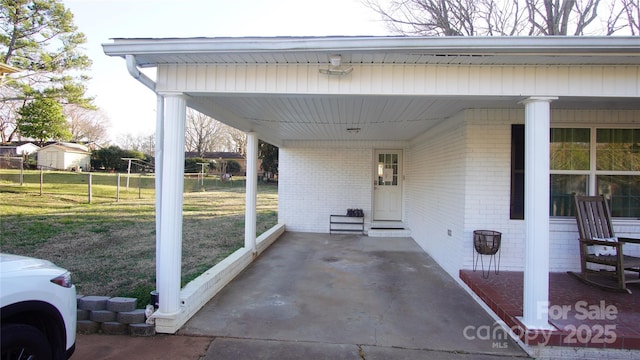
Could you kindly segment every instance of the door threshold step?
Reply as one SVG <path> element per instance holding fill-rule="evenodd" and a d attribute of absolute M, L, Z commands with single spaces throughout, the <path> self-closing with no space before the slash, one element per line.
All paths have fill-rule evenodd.
<path fill-rule="evenodd" d="M 367 235 L 370 237 L 409 237 L 411 234 L 411 230 L 407 228 L 401 227 L 388 227 L 384 228 L 378 227 L 373 227 L 368 230 Z"/>

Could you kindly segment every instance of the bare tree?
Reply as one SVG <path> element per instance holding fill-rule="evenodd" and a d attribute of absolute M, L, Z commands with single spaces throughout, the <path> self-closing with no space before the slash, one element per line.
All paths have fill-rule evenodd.
<path fill-rule="evenodd" d="M 482 34 L 490 36 L 513 36 L 528 32 L 527 21 L 526 5 L 518 1 L 504 1 L 482 0 L 479 3 L 477 16 L 479 24 L 476 28 L 478 30 L 478 34 Z"/>
<path fill-rule="evenodd" d="M 234 151 L 239 152 L 244 155 L 246 152 L 246 136 L 244 132 L 229 126 L 192 109 L 188 108 L 186 117 L 185 140 L 185 151 L 198 153 L 199 157 L 204 157 L 205 152 L 228 151 Z M 121 148 L 129 150 L 139 151 L 149 155 L 153 155 L 155 147 L 155 134 L 135 136 L 131 134 L 127 134 L 118 138 L 117 141 Z"/>
<path fill-rule="evenodd" d="M 228 150 L 234 151 L 246 156 L 247 140 L 246 133 L 242 131 L 232 127 L 227 127 L 227 134 L 230 140 L 229 143 Z"/>
<path fill-rule="evenodd" d="M 20 101 L 16 100 L 11 101 L 0 101 L 0 130 L 1 142 L 11 142 L 16 135 L 19 135 L 16 120 L 17 110 L 26 104 L 25 100 Z M 5 97 L 16 97 L 17 92 L 13 89 L 8 87 L 2 86 L 0 89 L 0 98 Z"/>
<path fill-rule="evenodd" d="M 72 135 L 72 141 L 77 141 L 94 142 L 98 143 L 107 141 L 107 128 L 110 122 L 107 116 L 104 112 L 99 110 L 87 109 L 77 105 L 70 104 L 64 107 L 64 113 L 67 119 Z"/>
<path fill-rule="evenodd" d="M 365 5 L 380 14 L 392 32 L 407 35 L 442 36 L 516 36 L 528 35 L 532 36 L 547 35 L 610 35 L 628 27 L 632 28 L 632 35 L 638 34 L 637 26 L 638 20 L 637 4 L 639 0 L 390 0 L 386 2 L 379 0 L 364 0 Z"/>
<path fill-rule="evenodd" d="M 155 133 L 152 133 L 145 136 L 143 136 L 139 137 L 140 141 L 140 151 L 147 155 L 154 157 L 155 155 Z"/>
<path fill-rule="evenodd" d="M 584 35 L 585 30 L 597 17 L 597 11 L 600 0 L 587 0 L 583 1 L 573 0 L 566 0 L 558 1 L 546 0 L 542 1 L 536 0 L 527 0 L 527 5 L 530 23 L 533 25 L 533 34 L 548 35 L 571 35 L 570 30 L 570 25 L 576 26 L 572 35 Z M 575 20 L 570 22 L 570 19 Z"/>
<path fill-rule="evenodd" d="M 640 35 L 640 0 L 621 0 L 623 10 L 625 13 L 624 17 L 626 18 L 631 35 L 636 36 Z"/>
<path fill-rule="evenodd" d="M 390 0 L 387 6 L 382 5 L 379 0 L 365 0 L 365 5 L 379 13 L 392 32 L 408 35 L 462 36 L 471 36 L 476 34 L 475 25 L 478 12 L 476 6 L 481 3 L 473 0 Z"/>
<path fill-rule="evenodd" d="M 220 151 L 225 149 L 225 129 L 223 124 L 216 120 L 208 116 L 191 109 L 187 109 L 185 137 L 185 145 L 186 151 L 193 152 L 197 152 L 202 157 L 205 152 Z"/>
<path fill-rule="evenodd" d="M 155 135 L 156 134 L 152 133 L 147 135 L 141 135 L 135 136 L 131 134 L 127 134 L 118 138 L 117 142 L 122 149 L 129 150 L 138 151 L 143 153 L 147 155 L 154 156 L 155 150 Z"/>

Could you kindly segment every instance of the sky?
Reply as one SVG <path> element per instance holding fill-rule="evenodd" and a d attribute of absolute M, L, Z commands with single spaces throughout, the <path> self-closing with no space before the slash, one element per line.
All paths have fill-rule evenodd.
<path fill-rule="evenodd" d="M 88 84 L 88 96 L 95 96 L 95 103 L 110 119 L 109 138 L 115 144 L 127 134 L 137 137 L 152 134 L 155 130 L 156 108 L 156 97 L 154 93 L 129 75 L 124 59 L 105 56 L 101 44 L 110 42 L 112 38 L 212 37 L 281 36 L 379 35 L 389 35 L 386 27 L 377 14 L 363 5 L 361 0 L 122 0 L 63 0 L 64 5 L 74 14 L 74 22 L 80 32 L 84 33 L 88 40 L 84 47 L 84 53 L 94 61 L 88 76 L 92 78 Z M 154 72 L 144 71 L 153 78 Z"/>

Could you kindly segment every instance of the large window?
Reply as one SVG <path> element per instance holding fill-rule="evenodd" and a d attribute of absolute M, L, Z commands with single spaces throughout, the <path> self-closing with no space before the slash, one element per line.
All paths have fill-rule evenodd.
<path fill-rule="evenodd" d="M 591 130 L 587 128 L 552 128 L 550 135 L 550 216 L 573 216 L 572 194 L 587 194 L 589 187 L 591 148 L 590 140 L 591 136 Z"/>
<path fill-rule="evenodd" d="M 640 129 L 576 128 L 552 128 L 550 134 L 550 216 L 573 216 L 572 194 L 604 194 L 611 206 L 612 216 L 640 218 Z M 524 170 L 519 168 L 524 160 L 524 125 L 512 125 L 512 156 L 511 219 L 524 219 Z"/>

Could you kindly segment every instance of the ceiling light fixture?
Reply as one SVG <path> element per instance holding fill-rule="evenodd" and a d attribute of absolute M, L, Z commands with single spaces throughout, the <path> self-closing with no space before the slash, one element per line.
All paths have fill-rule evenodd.
<path fill-rule="evenodd" d="M 346 130 L 347 132 L 352 134 L 356 134 L 360 132 L 361 128 L 357 127 L 353 127 L 355 128 L 347 128 Z"/>
<path fill-rule="evenodd" d="M 329 56 L 329 60 L 330 64 L 328 69 L 319 69 L 319 73 L 326 75 L 337 75 L 341 76 L 350 74 L 353 70 L 353 66 L 342 66 L 341 63 L 342 59 L 340 54 L 336 54 Z"/>

